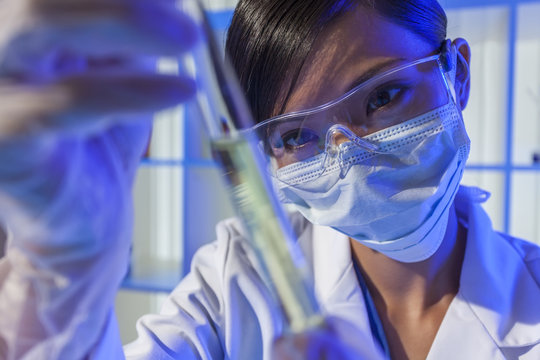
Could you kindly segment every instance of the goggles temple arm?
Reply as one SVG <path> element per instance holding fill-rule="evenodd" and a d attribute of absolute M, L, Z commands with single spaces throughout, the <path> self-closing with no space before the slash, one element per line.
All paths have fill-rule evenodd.
<path fill-rule="evenodd" d="M 457 104 L 457 97 L 454 85 L 455 85 L 456 74 L 457 68 L 457 49 L 452 43 L 450 39 L 446 39 L 441 45 L 440 56 L 438 61 L 443 77 L 446 86 L 449 91 L 453 101 Z"/>

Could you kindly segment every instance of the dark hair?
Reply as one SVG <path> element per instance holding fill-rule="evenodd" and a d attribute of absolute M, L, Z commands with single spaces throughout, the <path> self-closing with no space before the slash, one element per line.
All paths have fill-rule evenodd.
<path fill-rule="evenodd" d="M 446 37 L 447 18 L 445 13 L 436 0 L 240 0 L 235 10 L 226 41 L 226 51 L 239 78 L 240 84 L 244 90 L 256 123 L 281 113 L 298 78 L 301 70 L 319 33 L 331 22 L 350 9 L 359 5 L 372 8 L 393 22 L 410 30 L 419 35 L 436 48 L 440 46 Z"/>

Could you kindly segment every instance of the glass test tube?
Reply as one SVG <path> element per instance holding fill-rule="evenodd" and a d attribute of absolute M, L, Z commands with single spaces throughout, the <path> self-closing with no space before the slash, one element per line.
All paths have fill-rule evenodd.
<path fill-rule="evenodd" d="M 226 179 L 236 211 L 244 224 L 259 260 L 266 272 L 265 276 L 273 286 L 278 299 L 286 314 L 291 331 L 300 331 L 323 324 L 306 262 L 298 246 L 291 226 L 280 203 L 277 199 L 262 156 L 257 148 L 257 140 L 248 138 L 240 131 L 253 125 L 252 117 L 233 70 L 223 59 L 203 9 L 198 0 L 184 0 L 178 3 L 200 26 L 203 31 L 204 42 L 190 54 L 193 73 L 198 85 L 197 102 L 210 138 L 214 158 L 219 164 Z"/>

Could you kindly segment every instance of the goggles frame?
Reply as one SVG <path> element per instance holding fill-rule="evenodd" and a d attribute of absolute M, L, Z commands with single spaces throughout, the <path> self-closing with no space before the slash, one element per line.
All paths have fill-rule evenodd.
<path fill-rule="evenodd" d="M 378 81 L 378 80 L 410 67 L 422 64 L 430 61 L 437 60 L 444 79 L 445 84 L 452 94 L 453 101 L 456 101 L 455 96 L 455 92 L 453 88 L 449 83 L 449 79 L 444 75 L 452 70 L 455 66 L 455 64 L 451 64 L 451 55 L 447 54 L 445 50 L 439 53 L 418 59 L 398 66 L 383 72 L 359 84 L 341 96 L 329 102 L 307 109 L 282 114 L 265 120 L 243 131 L 248 132 L 255 132 L 259 129 L 273 122 L 281 121 L 295 117 L 303 117 L 311 115 L 315 113 L 323 111 L 349 98 L 360 89 Z"/>
<path fill-rule="evenodd" d="M 242 132 L 250 136 L 254 136 L 258 139 L 259 147 L 263 153 L 267 154 L 270 162 L 273 162 L 268 143 L 269 137 L 262 137 L 262 130 L 274 123 L 278 124 L 298 118 L 307 117 L 324 111 L 340 104 L 353 96 L 362 89 L 367 88 L 381 80 L 403 70 L 432 61 L 436 61 L 436 67 L 437 71 L 442 78 L 442 85 L 446 90 L 448 97 L 448 103 L 456 103 L 456 96 L 453 84 L 454 80 L 456 65 L 456 52 L 455 47 L 449 46 L 449 41 L 446 41 L 437 54 L 428 56 L 405 63 L 385 71 L 357 85 L 353 88 L 337 98 L 333 100 L 311 108 L 287 113 L 276 116 L 263 121 L 248 129 L 242 130 Z M 378 153 L 379 149 L 378 145 L 364 139 L 360 136 L 356 135 L 345 125 L 332 125 L 326 134 L 325 147 L 321 152 L 326 153 L 325 159 L 322 163 L 327 163 L 331 158 L 335 158 L 338 153 L 336 145 L 328 146 L 328 139 L 332 137 L 334 133 L 338 133 L 345 135 L 353 143 L 362 148 L 374 153 Z M 270 168 L 276 166 L 269 164 Z M 269 169 L 274 177 L 274 172 Z"/>

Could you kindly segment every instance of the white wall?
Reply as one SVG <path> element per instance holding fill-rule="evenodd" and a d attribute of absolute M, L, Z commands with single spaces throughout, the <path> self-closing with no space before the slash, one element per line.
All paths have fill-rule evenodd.
<path fill-rule="evenodd" d="M 471 65 L 471 92 L 469 104 L 463 113 L 467 131 L 471 139 L 471 153 L 468 163 L 478 165 L 493 165 L 502 164 L 505 159 L 505 129 L 507 109 L 507 99 L 508 37 L 508 10 L 504 7 L 483 7 L 452 10 L 448 10 L 448 37 L 452 39 L 459 37 L 465 38 L 470 43 L 472 56 Z M 493 197 L 484 205 L 493 220 L 495 228 L 502 230 L 504 219 L 503 209 L 504 177 L 499 171 L 487 171 L 467 170 L 462 183 L 481 187 L 491 192 Z"/>
<path fill-rule="evenodd" d="M 540 2 L 520 5 L 518 11 L 517 36 L 515 76 L 514 108 L 513 161 L 516 165 L 528 166 L 532 163 L 533 153 L 540 157 L 540 27 L 539 23 L 540 15 Z M 516 171 L 513 177 L 510 232 L 518 236 L 535 241 L 540 244 L 540 162 L 535 171 Z"/>

